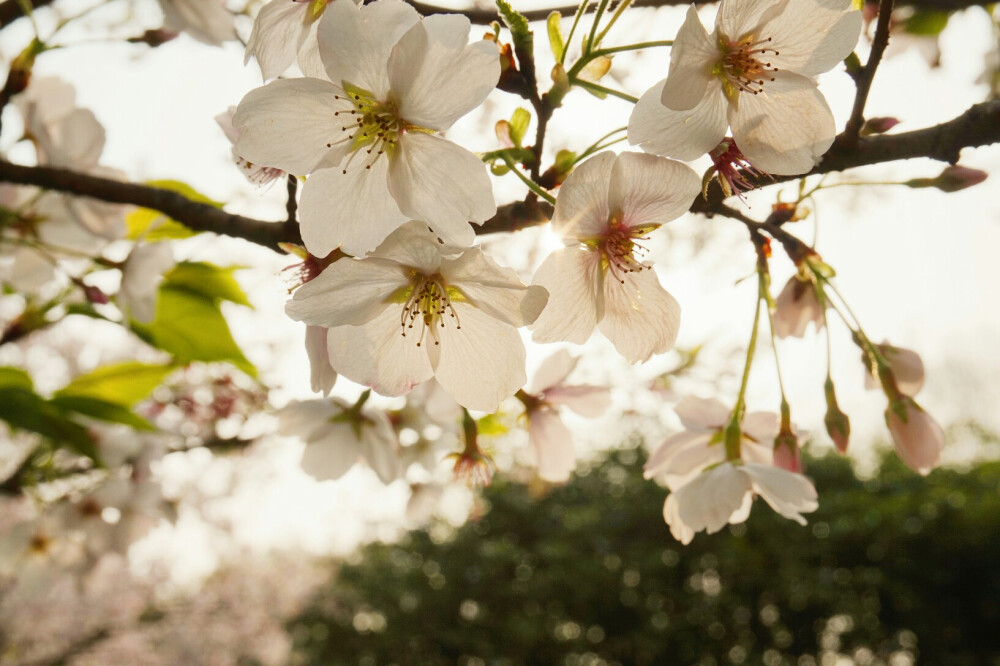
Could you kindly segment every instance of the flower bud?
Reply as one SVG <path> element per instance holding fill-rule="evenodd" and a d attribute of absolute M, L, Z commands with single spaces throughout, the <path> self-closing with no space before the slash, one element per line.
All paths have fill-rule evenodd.
<path fill-rule="evenodd" d="M 906 465 L 921 475 L 926 475 L 939 464 L 941 451 L 944 445 L 944 432 L 940 425 L 911 398 L 903 396 L 886 410 L 885 415 L 886 423 L 892 437 L 896 452 Z"/>
<path fill-rule="evenodd" d="M 900 123 L 897 118 L 891 117 L 876 117 L 867 119 L 860 132 L 862 136 L 867 136 L 885 133 Z"/>
<path fill-rule="evenodd" d="M 833 441 L 838 451 L 842 454 L 846 453 L 848 447 L 851 427 L 849 417 L 839 408 L 832 381 L 828 379 L 825 386 L 825 394 L 827 405 L 827 411 L 824 418 L 824 423 L 828 434 Z"/>
<path fill-rule="evenodd" d="M 774 332 L 779 338 L 794 337 L 803 337 L 810 322 L 814 324 L 817 331 L 823 327 L 824 321 L 824 309 L 817 295 L 815 283 L 809 279 L 803 279 L 800 272 L 789 279 L 775 301 L 775 310 L 773 320 Z"/>
<path fill-rule="evenodd" d="M 989 176 L 986 172 L 957 165 L 947 166 L 936 178 L 920 178 L 908 180 L 904 184 L 912 188 L 922 188 L 933 187 L 948 193 L 959 191 L 983 182 Z"/>
<path fill-rule="evenodd" d="M 793 473 L 801 473 L 801 469 L 800 450 L 798 444 L 798 438 L 793 432 L 782 427 L 774 441 L 773 458 L 773 465 Z"/>
<path fill-rule="evenodd" d="M 888 371 L 891 375 L 896 388 L 902 394 L 913 397 L 922 389 L 925 377 L 922 359 L 916 352 L 905 348 L 896 347 L 885 342 L 874 346 L 888 366 Z M 871 390 L 879 387 L 878 368 L 871 368 L 865 379 L 865 388 Z"/>

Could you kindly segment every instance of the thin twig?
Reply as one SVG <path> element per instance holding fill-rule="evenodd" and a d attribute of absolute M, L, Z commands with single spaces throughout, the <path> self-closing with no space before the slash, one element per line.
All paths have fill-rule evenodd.
<path fill-rule="evenodd" d="M 857 141 L 864 122 L 864 110 L 877 68 L 889 41 L 890 23 L 894 0 L 880 0 L 878 19 L 876 29 L 867 63 L 855 79 L 857 90 L 851 115 L 847 123 L 844 134 L 845 140 L 852 143 Z"/>

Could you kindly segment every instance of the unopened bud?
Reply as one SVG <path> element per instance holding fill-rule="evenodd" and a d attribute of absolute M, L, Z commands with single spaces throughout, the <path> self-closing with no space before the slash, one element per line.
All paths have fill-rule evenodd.
<path fill-rule="evenodd" d="M 825 386 L 825 394 L 827 405 L 827 411 L 824 418 L 824 423 L 828 434 L 833 441 L 838 451 L 842 454 L 846 453 L 848 447 L 851 429 L 849 417 L 839 408 L 832 381 L 828 379 Z"/>
<path fill-rule="evenodd" d="M 921 475 L 925 475 L 938 465 L 945 438 L 944 432 L 940 425 L 911 398 L 904 396 L 891 404 L 885 413 L 886 423 L 892 437 L 896 452 L 906 465 Z"/>
<path fill-rule="evenodd" d="M 179 33 L 177 32 L 165 30 L 161 28 L 148 30 L 138 37 L 133 37 L 126 40 L 131 43 L 142 43 L 146 44 L 152 48 L 155 48 L 176 38 Z"/>
<path fill-rule="evenodd" d="M 915 189 L 933 187 L 945 192 L 956 192 L 976 185 L 984 181 L 989 176 L 986 172 L 957 165 L 953 165 L 945 168 L 937 177 L 932 179 L 926 178 L 911 179 L 903 184 Z"/>
<path fill-rule="evenodd" d="M 899 119 L 892 117 L 875 117 L 867 120 L 863 126 L 860 133 L 864 136 L 882 134 L 888 131 L 900 123 Z"/>
<path fill-rule="evenodd" d="M 797 436 L 791 431 L 783 428 L 774 440 L 773 461 L 774 466 L 795 473 L 801 473 L 801 462 Z"/>
<path fill-rule="evenodd" d="M 84 294 L 88 302 L 96 304 L 108 304 L 110 301 L 109 297 L 99 287 L 84 284 L 83 287 Z"/>

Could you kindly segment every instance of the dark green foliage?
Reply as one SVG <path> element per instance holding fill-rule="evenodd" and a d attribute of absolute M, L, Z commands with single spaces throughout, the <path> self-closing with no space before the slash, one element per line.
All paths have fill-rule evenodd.
<path fill-rule="evenodd" d="M 326 664 L 728 664 L 812 664 L 825 649 L 864 661 L 867 654 L 886 661 L 895 651 L 909 652 L 920 665 L 1000 664 L 1000 463 L 981 464 L 967 473 L 941 470 L 921 479 L 890 458 L 874 481 L 857 481 L 847 462 L 833 456 L 810 462 L 808 470 L 820 493 L 820 507 L 806 528 L 778 517 L 759 500 L 748 522 L 711 536 L 699 534 L 687 548 L 672 539 L 660 515 L 665 491 L 641 478 L 641 454 L 632 449 L 615 452 L 583 476 L 541 498 L 533 498 L 526 487 L 500 480 L 483 495 L 492 510 L 458 530 L 452 539 L 437 545 L 427 532 L 412 532 L 401 544 L 366 547 L 360 564 L 343 566 L 337 580 L 291 627 L 301 663 Z"/>

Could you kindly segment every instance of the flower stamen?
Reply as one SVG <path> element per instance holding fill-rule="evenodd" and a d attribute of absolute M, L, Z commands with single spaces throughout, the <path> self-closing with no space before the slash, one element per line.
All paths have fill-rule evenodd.
<path fill-rule="evenodd" d="M 422 346 L 426 332 L 436 326 L 445 327 L 446 313 L 450 319 L 455 319 L 456 329 L 461 330 L 460 320 L 451 300 L 447 287 L 440 276 L 436 275 L 428 277 L 424 276 L 412 288 L 403 306 L 401 321 L 402 335 L 406 338 L 407 331 L 417 325 L 421 331 L 416 346 Z M 435 339 L 433 344 L 440 345 L 439 340 Z"/>
<path fill-rule="evenodd" d="M 756 95 L 763 92 L 765 83 L 776 79 L 772 74 L 780 70 L 765 59 L 769 56 L 780 56 L 779 51 L 767 47 L 773 38 L 756 40 L 753 35 L 749 35 L 736 42 L 720 36 L 718 47 L 723 56 L 715 72 L 722 79 L 730 92 L 746 92 Z"/>

